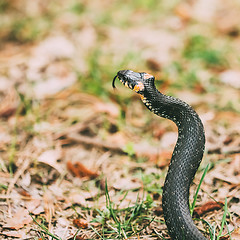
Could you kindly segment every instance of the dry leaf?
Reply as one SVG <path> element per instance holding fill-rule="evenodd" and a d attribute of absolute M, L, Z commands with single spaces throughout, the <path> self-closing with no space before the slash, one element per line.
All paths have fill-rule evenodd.
<path fill-rule="evenodd" d="M 206 203 L 200 207 L 198 207 L 194 209 L 194 213 L 195 213 L 199 216 L 201 216 L 206 213 L 212 211 L 221 209 L 224 204 L 221 202 L 210 201 Z"/>
<path fill-rule="evenodd" d="M 17 107 L 19 103 L 19 100 L 15 90 L 12 88 L 9 90 L 8 90 L 6 95 L 5 98 L 1 99 L 0 106 L 0 117 L 8 118 L 9 117 L 13 115 L 16 111 Z"/>
<path fill-rule="evenodd" d="M 240 176 L 235 176 L 229 175 L 231 176 L 225 176 L 223 173 L 217 172 L 214 174 L 214 178 L 217 179 L 221 180 L 228 183 L 235 185 L 239 185 L 240 183 Z"/>
<path fill-rule="evenodd" d="M 231 70 L 227 70 L 223 72 L 219 75 L 220 79 L 223 83 L 227 84 L 235 88 L 240 88 L 240 71 L 238 70 L 233 70 L 229 69 Z"/>
<path fill-rule="evenodd" d="M 69 197 L 69 201 L 74 204 L 78 204 L 82 206 L 87 206 L 87 202 L 84 196 L 80 193 L 71 193 Z"/>
<path fill-rule="evenodd" d="M 41 214 L 39 213 L 44 213 L 44 209 L 42 205 L 36 208 L 32 211 L 32 214 L 37 215 Z"/>
<path fill-rule="evenodd" d="M 17 230 L 19 231 L 2 231 L 0 234 L 10 237 L 18 238 L 23 239 L 27 239 L 25 238 L 26 236 L 25 231 L 21 231 Z"/>
<path fill-rule="evenodd" d="M 61 150 L 59 148 L 52 150 L 48 150 L 44 152 L 38 157 L 38 161 L 46 164 L 52 167 L 57 170 L 60 174 L 63 172 L 63 169 L 60 163 L 57 162 L 57 160 L 59 160 L 61 158 L 62 154 Z"/>
<path fill-rule="evenodd" d="M 142 184 L 139 182 L 135 181 L 134 182 L 132 178 L 121 178 L 117 180 L 116 183 L 113 184 L 113 187 L 118 190 L 127 190 L 138 189 L 142 187 Z"/>
<path fill-rule="evenodd" d="M 31 198 L 31 194 L 25 190 L 23 189 L 19 189 L 18 192 L 19 194 L 25 197 Z"/>
<path fill-rule="evenodd" d="M 117 104 L 110 103 L 98 102 L 96 103 L 95 104 L 95 110 L 100 113 L 106 113 L 110 115 L 111 116 L 116 118 L 119 114 L 119 106 L 115 105 Z"/>
<path fill-rule="evenodd" d="M 87 221 L 83 219 L 74 219 L 73 222 L 74 225 L 79 228 L 88 228 L 89 224 L 88 221 Z"/>
<path fill-rule="evenodd" d="M 229 211 L 239 216 L 240 218 L 240 209 L 239 205 L 235 204 L 237 205 L 232 205 L 229 209 Z"/>
<path fill-rule="evenodd" d="M 58 217 L 54 229 L 54 234 L 56 234 L 59 238 L 60 239 L 69 239 L 69 230 L 68 232 L 69 226 L 72 223 L 69 220 L 64 217 Z"/>
<path fill-rule="evenodd" d="M 47 58 L 48 58 L 49 61 L 51 61 L 55 59 L 66 58 L 71 58 L 74 54 L 74 50 L 75 52 L 74 46 L 68 39 L 63 36 L 58 36 L 54 37 L 50 37 L 41 42 L 40 43 L 34 50 L 34 56 L 43 56 Z M 30 62 L 30 64 L 34 64 L 32 63 Z"/>
<path fill-rule="evenodd" d="M 57 76 L 53 76 L 45 81 L 39 82 L 34 86 L 34 90 L 35 96 L 39 99 L 41 99 L 47 96 L 55 94 L 67 87 L 71 86 L 72 85 L 76 82 L 77 78 L 75 74 L 73 73 L 68 73 L 67 76 L 61 76 L 63 77 Z"/>
<path fill-rule="evenodd" d="M 16 212 L 12 218 L 8 218 L 3 226 L 3 228 L 4 228 L 16 229 L 17 230 L 23 227 L 25 227 L 23 226 L 32 222 L 32 218 L 31 217 L 26 209 L 21 208 Z"/>
<path fill-rule="evenodd" d="M 232 234 L 231 232 L 231 236 L 233 240 L 240 240 L 240 227 L 236 228 L 233 232 Z"/>
<path fill-rule="evenodd" d="M 67 162 L 67 167 L 70 172 L 76 176 L 82 178 L 80 177 L 85 177 L 94 178 L 98 177 L 98 174 L 95 172 L 94 172 L 83 165 L 82 163 L 78 162 L 74 163 L 74 164 L 70 161 Z"/>
<path fill-rule="evenodd" d="M 29 172 L 27 172 L 23 175 L 22 175 L 21 179 L 19 181 L 19 185 L 25 188 L 29 187 L 31 183 L 31 176 Z"/>
<path fill-rule="evenodd" d="M 123 152 L 122 147 L 123 146 L 120 146 L 112 144 L 112 142 L 104 141 L 101 139 L 97 137 L 90 137 L 84 136 L 80 134 L 71 133 L 67 135 L 67 139 L 68 138 L 74 141 L 83 143 L 87 145 L 91 145 L 95 147 L 104 148 L 119 152 Z"/>
<path fill-rule="evenodd" d="M 34 210 L 40 206 L 41 202 L 39 199 L 34 199 L 29 201 L 28 201 L 25 206 L 26 206 L 27 210 L 32 213 L 33 213 Z"/>

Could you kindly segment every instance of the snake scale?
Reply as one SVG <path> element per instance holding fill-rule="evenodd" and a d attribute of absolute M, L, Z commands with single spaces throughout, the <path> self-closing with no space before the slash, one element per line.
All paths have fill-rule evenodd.
<path fill-rule="evenodd" d="M 192 219 L 189 208 L 189 191 L 190 185 L 201 162 L 203 156 L 205 145 L 205 137 L 203 125 L 197 113 L 186 103 L 179 99 L 169 96 L 163 94 L 157 90 L 154 83 L 155 79 L 152 75 L 142 72 L 136 72 L 129 70 L 120 70 L 114 78 L 112 84 L 115 89 L 115 79 L 118 78 L 123 85 L 139 94 L 143 103 L 149 110 L 155 114 L 173 121 L 178 126 L 178 139 L 174 149 L 163 189 L 162 204 L 165 221 L 168 229 L 169 234 L 173 240 L 206 240 L 202 233 L 196 227 Z"/>

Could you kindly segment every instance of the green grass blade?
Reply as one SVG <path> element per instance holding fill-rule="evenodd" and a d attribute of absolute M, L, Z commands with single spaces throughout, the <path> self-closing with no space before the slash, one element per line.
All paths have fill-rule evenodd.
<path fill-rule="evenodd" d="M 211 240 L 215 240 L 216 232 L 216 226 L 212 226 L 209 222 L 203 219 L 200 220 L 204 223 L 208 226 L 208 227 L 210 238 Z"/>
<path fill-rule="evenodd" d="M 106 201 L 107 207 L 109 210 L 111 214 L 111 215 L 116 223 L 119 224 L 119 222 L 116 216 L 112 207 L 112 204 L 108 190 L 107 181 L 106 179 L 105 184 L 105 189 Z"/>
<path fill-rule="evenodd" d="M 29 213 L 29 214 L 35 223 L 42 229 L 44 230 L 41 230 L 41 232 L 46 234 L 53 238 L 54 239 L 59 240 L 63 240 L 61 238 L 57 237 L 53 234 L 50 232 L 49 231 L 44 225 L 38 223 L 36 219 L 33 217 L 31 213 Z"/>
<path fill-rule="evenodd" d="M 101 237 L 101 236 L 97 231 L 97 230 L 90 225 L 90 227 L 98 236 L 99 237 L 101 238 L 99 239 L 106 239 Z"/>
<path fill-rule="evenodd" d="M 76 240 L 77 236 L 77 235 L 80 231 L 82 229 L 78 229 L 74 235 L 74 236 L 73 240 Z"/>
<path fill-rule="evenodd" d="M 219 240 L 222 235 L 223 230 L 224 228 L 225 223 L 226 225 L 226 221 L 227 211 L 228 213 L 227 208 L 227 198 L 225 198 L 224 211 L 221 223 L 221 228 L 217 237 L 217 240 Z"/>
<path fill-rule="evenodd" d="M 197 188 L 196 193 L 195 193 L 193 202 L 190 208 L 190 212 L 192 216 L 195 207 L 197 198 L 201 185 L 206 174 L 209 168 L 209 164 L 208 164 L 205 169 L 203 173 L 199 184 Z"/>

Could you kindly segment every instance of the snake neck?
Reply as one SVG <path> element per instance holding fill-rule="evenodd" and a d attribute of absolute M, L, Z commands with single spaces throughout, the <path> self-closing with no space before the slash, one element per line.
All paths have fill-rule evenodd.
<path fill-rule="evenodd" d="M 173 152 L 169 168 L 163 190 L 163 210 L 165 219 L 171 238 L 174 239 L 202 240 L 206 239 L 195 226 L 189 210 L 189 188 L 203 157 L 205 142 L 205 137 L 203 125 L 197 113 L 186 103 L 176 98 L 162 94 L 155 88 L 152 89 L 148 96 L 143 96 L 142 101 L 148 109 L 157 115 L 171 120 L 178 126 L 178 139 Z"/>

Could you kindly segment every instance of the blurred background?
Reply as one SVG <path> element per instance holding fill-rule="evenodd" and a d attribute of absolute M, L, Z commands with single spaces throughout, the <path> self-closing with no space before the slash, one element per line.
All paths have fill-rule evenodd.
<path fill-rule="evenodd" d="M 187 89 L 191 88 L 196 91 L 214 91 L 219 84 L 229 84 L 239 88 L 238 72 L 239 58 L 239 6 L 238 1 L 206 1 L 202 0 L 196 1 L 128 1 L 124 2 L 118 1 L 33 1 L 7 1 L 1 0 L 1 24 L 0 28 L 1 40 L 1 82 L 6 82 L 6 78 L 11 79 L 12 84 L 18 82 L 23 92 L 30 88 L 38 98 L 51 94 L 77 82 L 79 90 L 103 97 L 108 97 L 112 93 L 110 81 L 119 69 L 130 69 L 150 72 L 157 76 L 157 79 L 172 86 Z M 44 89 L 44 85 L 48 85 L 48 89 Z M 232 104 L 232 108 L 236 107 Z"/>
<path fill-rule="evenodd" d="M 240 210 L 235 207 L 239 201 L 240 151 L 239 129 L 240 93 L 240 2 L 223 0 L 191 0 L 183 1 L 133 0 L 129 1 L 111 0 L 94 1 L 60 0 L 37 0 L 33 1 L 21 0 L 0 0 L 0 188 L 1 196 L 10 196 L 7 203 L 5 199 L 0 211 L 5 212 L 0 218 L 6 224 L 2 226 L 2 236 L 9 239 L 17 234 L 22 238 L 41 232 L 27 212 L 33 213 L 35 219 L 46 219 L 43 225 L 61 239 L 70 239 L 79 227 L 95 222 L 92 228 L 82 229 L 79 233 L 83 239 L 96 238 L 96 230 L 102 237 L 105 228 L 105 236 L 115 239 L 117 235 L 123 238 L 132 237 L 159 239 L 158 231 L 168 240 L 160 209 L 159 222 L 151 221 L 151 212 L 161 201 L 162 186 L 173 147 L 177 138 L 176 127 L 169 121 L 156 117 L 141 104 L 138 96 L 116 82 L 117 92 L 112 90 L 112 79 L 120 69 L 126 69 L 147 72 L 155 76 L 157 88 L 163 93 L 178 97 L 192 105 L 200 115 L 205 127 L 207 138 L 207 152 L 196 178 L 198 183 L 206 164 L 211 163 L 211 171 L 203 184 L 204 191 L 200 193 L 199 206 L 209 201 L 208 195 L 222 202 L 228 196 L 229 212 L 233 213 L 232 221 L 228 222 L 229 229 L 234 230 L 239 223 Z M 117 223 L 106 211 L 106 199 L 105 178 L 108 182 L 109 194 L 115 204 L 121 203 L 123 208 L 135 203 L 139 193 L 147 193 L 139 198 L 144 201 L 144 212 L 147 208 L 151 225 L 149 229 L 143 229 L 138 235 L 128 227 L 122 233 L 110 229 L 109 224 L 115 229 Z M 210 222 L 220 221 L 223 213 L 220 209 L 218 213 L 206 215 Z M 132 218 L 135 227 L 139 230 L 147 218 Z M 22 225 L 16 225 L 8 219 L 15 219 L 18 223 L 23 221 L 19 216 L 24 216 L 28 221 Z M 68 218 L 56 210 L 60 205 L 63 212 L 68 212 Z M 66 225 L 70 226 L 63 234 L 62 230 Z M 80 220 L 80 226 L 76 224 L 73 219 Z M 40 202 L 31 202 L 37 198 Z M 30 210 L 30 204 L 36 208 Z M 66 207 L 75 206 L 75 210 Z M 8 231 L 10 225 L 13 233 Z M 108 220 L 108 227 L 104 225 Z"/>

